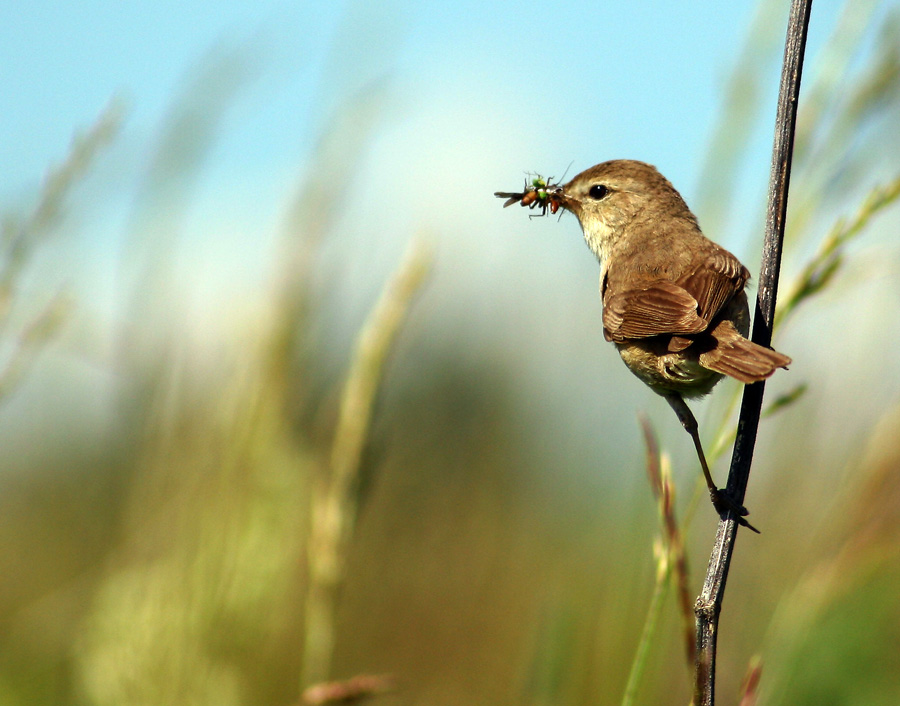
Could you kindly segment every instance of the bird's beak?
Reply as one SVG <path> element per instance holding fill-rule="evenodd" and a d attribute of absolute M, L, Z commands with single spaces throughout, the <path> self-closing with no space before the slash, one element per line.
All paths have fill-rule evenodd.
<path fill-rule="evenodd" d="M 560 206 L 573 213 L 577 216 L 580 211 L 580 202 L 576 199 L 566 193 L 564 186 L 559 186 L 554 191 L 552 195 L 553 199 L 558 202 Z"/>

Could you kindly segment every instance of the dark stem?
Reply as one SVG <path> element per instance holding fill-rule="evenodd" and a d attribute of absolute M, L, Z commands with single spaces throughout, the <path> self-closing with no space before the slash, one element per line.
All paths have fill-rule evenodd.
<path fill-rule="evenodd" d="M 785 49 L 776 119 L 772 166 L 770 179 L 765 238 L 759 278 L 757 303 L 752 332 L 752 341 L 767 347 L 771 341 L 787 205 L 791 161 L 802 67 L 812 0 L 792 0 Z M 703 587 L 695 606 L 697 625 L 697 652 L 694 706 L 713 706 L 715 699 L 715 666 L 719 616 L 740 519 L 731 510 L 720 520 Z M 764 389 L 764 381 L 746 386 L 744 393 L 726 491 L 738 507 L 743 504 L 756 440 Z"/>

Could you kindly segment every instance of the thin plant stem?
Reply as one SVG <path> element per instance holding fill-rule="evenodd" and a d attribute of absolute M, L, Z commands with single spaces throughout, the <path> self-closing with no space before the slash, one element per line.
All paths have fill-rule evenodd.
<path fill-rule="evenodd" d="M 306 688 L 328 679 L 335 642 L 336 612 L 339 591 L 343 582 L 348 544 L 353 532 L 359 509 L 358 492 L 363 452 L 368 438 L 375 398 L 382 382 L 385 364 L 415 296 L 420 289 L 430 268 L 431 253 L 417 239 L 410 247 L 403 261 L 386 287 L 360 333 L 341 397 L 339 414 L 326 476 L 312 486 L 311 519 L 307 550 L 309 582 L 306 598 L 302 687 Z"/>
<path fill-rule="evenodd" d="M 667 575 L 660 576 L 658 572 L 639 643 L 633 660 L 620 706 L 632 706 L 636 701 L 636 695 L 644 674 L 650 649 L 655 635 L 667 591 L 669 581 Z"/>
<path fill-rule="evenodd" d="M 854 216 L 849 221 L 839 220 L 820 244 L 817 251 L 793 282 L 777 311 L 775 317 L 775 326 L 781 324 L 802 302 L 822 290 L 831 281 L 843 262 L 843 249 L 849 241 L 861 233 L 872 218 L 882 210 L 900 199 L 900 175 L 889 182 L 871 190 Z"/>
<path fill-rule="evenodd" d="M 793 0 L 789 17 L 777 111 L 765 235 L 756 309 L 751 340 L 767 347 L 771 341 L 786 216 L 791 164 L 801 77 L 812 0 Z M 715 673 L 719 618 L 729 569 L 734 550 L 739 518 L 730 510 L 720 520 L 703 587 L 696 603 L 698 657 L 696 661 L 694 706 L 712 706 L 715 702 Z M 762 407 L 764 383 L 758 382 L 745 387 L 726 491 L 738 506 L 743 505 Z"/>
<path fill-rule="evenodd" d="M 692 665 L 695 659 L 696 645 L 691 616 L 687 564 L 681 532 L 675 516 L 674 486 L 669 459 L 660 453 L 655 433 L 646 417 L 641 416 L 640 421 L 645 439 L 647 472 L 650 486 L 657 501 L 661 532 L 655 544 L 656 578 L 640 639 L 632 662 L 622 700 L 622 706 L 629 706 L 633 704 L 646 667 L 650 649 L 653 643 L 669 584 L 674 582 L 677 592 L 678 602 L 685 629 L 685 648 L 688 665 Z"/>
<path fill-rule="evenodd" d="M 73 308 L 73 301 L 65 291 L 59 291 L 16 331 L 11 331 L 11 315 L 15 307 L 26 299 L 20 291 L 20 282 L 30 261 L 44 240 L 50 236 L 64 218 L 67 202 L 73 190 L 105 149 L 121 131 L 124 109 L 118 101 L 111 101 L 88 129 L 75 135 L 66 158 L 51 169 L 45 178 L 35 207 L 25 216 L 4 215 L 0 219 L 0 334 L 11 339 L 10 352 L 0 366 L 0 401 L 5 400 L 24 378 L 40 352 L 56 337 Z"/>

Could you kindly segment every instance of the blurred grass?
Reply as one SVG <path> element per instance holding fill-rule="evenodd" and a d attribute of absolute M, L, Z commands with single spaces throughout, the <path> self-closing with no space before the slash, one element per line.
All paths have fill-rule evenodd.
<path fill-rule="evenodd" d="M 10 331 L 16 311 L 15 305 L 22 300 L 22 280 L 30 262 L 51 237 L 61 221 L 72 192 L 97 157 L 120 130 L 123 114 L 123 107 L 115 100 L 103 112 L 92 126 L 82 134 L 76 134 L 66 159 L 48 171 L 35 204 L 27 213 L 3 213 L 0 237 L 2 252 L 0 259 L 0 334 L 14 340 L 0 366 L 0 401 L 9 396 L 28 371 L 40 352 L 55 336 L 66 317 L 71 304 L 65 292 L 57 291 L 35 312 L 28 312 L 24 321 L 14 333 Z"/>
<path fill-rule="evenodd" d="M 647 473 L 650 486 L 657 502 L 660 527 L 660 533 L 654 544 L 653 551 L 657 566 L 653 592 L 637 649 L 631 667 L 621 703 L 626 706 L 636 703 L 636 696 L 642 682 L 650 651 L 656 640 L 656 632 L 667 591 L 672 583 L 676 591 L 678 605 L 681 613 L 682 633 L 685 645 L 686 666 L 693 669 L 697 655 L 696 630 L 693 609 L 693 599 L 690 593 L 688 568 L 681 528 L 676 518 L 675 509 L 676 499 L 670 459 L 659 451 L 658 441 L 649 420 L 642 416 L 641 424 L 647 449 Z"/>
<path fill-rule="evenodd" d="M 307 548 L 308 575 L 304 616 L 305 624 L 302 685 L 309 687 L 328 680 L 335 643 L 335 619 L 340 591 L 346 574 L 346 557 L 357 519 L 362 492 L 361 472 L 363 453 L 367 444 L 375 398 L 383 377 L 383 370 L 414 297 L 422 286 L 430 268 L 431 257 L 421 241 L 414 241 L 399 268 L 386 287 L 359 336 L 354 357 L 346 377 L 328 465 L 328 472 L 313 482 Z"/>
<path fill-rule="evenodd" d="M 309 681 L 392 673 L 396 690 L 376 697 L 386 703 L 582 704 L 620 702 L 653 592 L 662 597 L 636 691 L 638 703 L 684 703 L 689 692 L 681 614 L 657 571 L 674 567 L 675 555 L 655 555 L 653 493 L 643 485 L 604 495 L 569 467 L 591 463 L 591 474 L 609 471 L 614 457 L 595 459 L 575 438 L 541 449 L 540 412 L 523 414 L 510 351 L 472 357 L 460 335 L 448 350 L 424 335 L 445 325 L 434 302 L 400 331 L 383 390 L 366 392 L 371 418 L 353 444 L 351 483 L 340 492 L 350 524 L 332 555 L 341 566 L 323 611 L 331 635 L 317 667 L 303 662 L 309 635 L 311 508 L 329 470 L 338 419 L 355 420 L 337 402 L 350 350 L 337 350 L 319 335 L 334 315 L 319 268 L 321 251 L 335 235 L 345 192 L 385 117 L 386 83 L 342 95 L 286 205 L 266 296 L 248 315 L 230 311 L 231 327 L 205 359 L 192 353 L 170 286 L 190 203 L 232 102 L 254 75 L 241 54 L 218 50 L 177 96 L 149 164 L 129 226 L 122 282 L 128 325 L 118 331 L 114 414 L 108 445 L 89 454 L 61 453 L 53 466 L 4 480 L 0 518 L 6 579 L 0 586 L 0 704 L 292 704 Z M 900 637 L 895 591 L 897 577 L 897 399 L 870 412 L 881 420 L 874 432 L 844 408 L 856 391 L 831 394 L 840 327 L 861 317 L 838 306 L 870 307 L 865 254 L 896 260 L 896 245 L 877 236 L 896 207 L 897 18 L 877 3 L 849 3 L 834 39 L 808 71 L 793 189 L 782 330 L 777 345 L 796 359 L 782 386 L 774 379 L 749 502 L 765 533 L 741 546 L 724 613 L 720 695 L 735 703 L 752 656 L 763 654 L 758 704 L 886 704 L 900 701 L 889 660 Z M 726 97 L 728 105 L 711 149 L 700 221 L 718 239 L 748 226 L 729 220 L 750 133 L 769 111 L 757 101 L 764 71 L 777 64 L 783 30 L 765 3 Z M 4 219 L 6 241 L 51 247 L 43 235 L 15 241 L 15 232 L 49 233 L 66 215 L 66 195 L 119 128 L 107 114 L 73 149 L 31 214 Z M 55 303 L 22 328 L 6 327 L 10 349 L 27 351 L 21 375 L 42 376 L 39 353 L 53 343 Z M 685 500 L 679 539 L 695 568 L 709 547 Z M 894 357 L 879 351 L 861 372 L 870 387 L 897 375 Z M 875 20 L 883 27 L 865 66 L 853 58 Z M 815 451 L 829 448 L 828 422 L 841 426 L 843 455 Z M 876 345 L 891 341 L 878 320 L 863 330 Z M 31 303 L 18 285 L 5 298 L 11 308 Z M 728 394 L 720 390 L 712 411 L 727 419 Z M 899 303 L 887 296 L 879 300 L 892 323 Z M 19 273 L 31 260 L 12 248 Z M 640 458 L 639 450 L 623 449 L 619 458 Z"/>

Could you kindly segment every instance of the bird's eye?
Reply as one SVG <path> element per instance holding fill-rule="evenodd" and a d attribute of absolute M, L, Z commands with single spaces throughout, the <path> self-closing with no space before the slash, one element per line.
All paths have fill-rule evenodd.
<path fill-rule="evenodd" d="M 601 200 L 607 196 L 610 190 L 604 185 L 600 184 L 596 184 L 591 186 L 589 190 L 589 195 L 592 199 L 597 200 Z"/>

